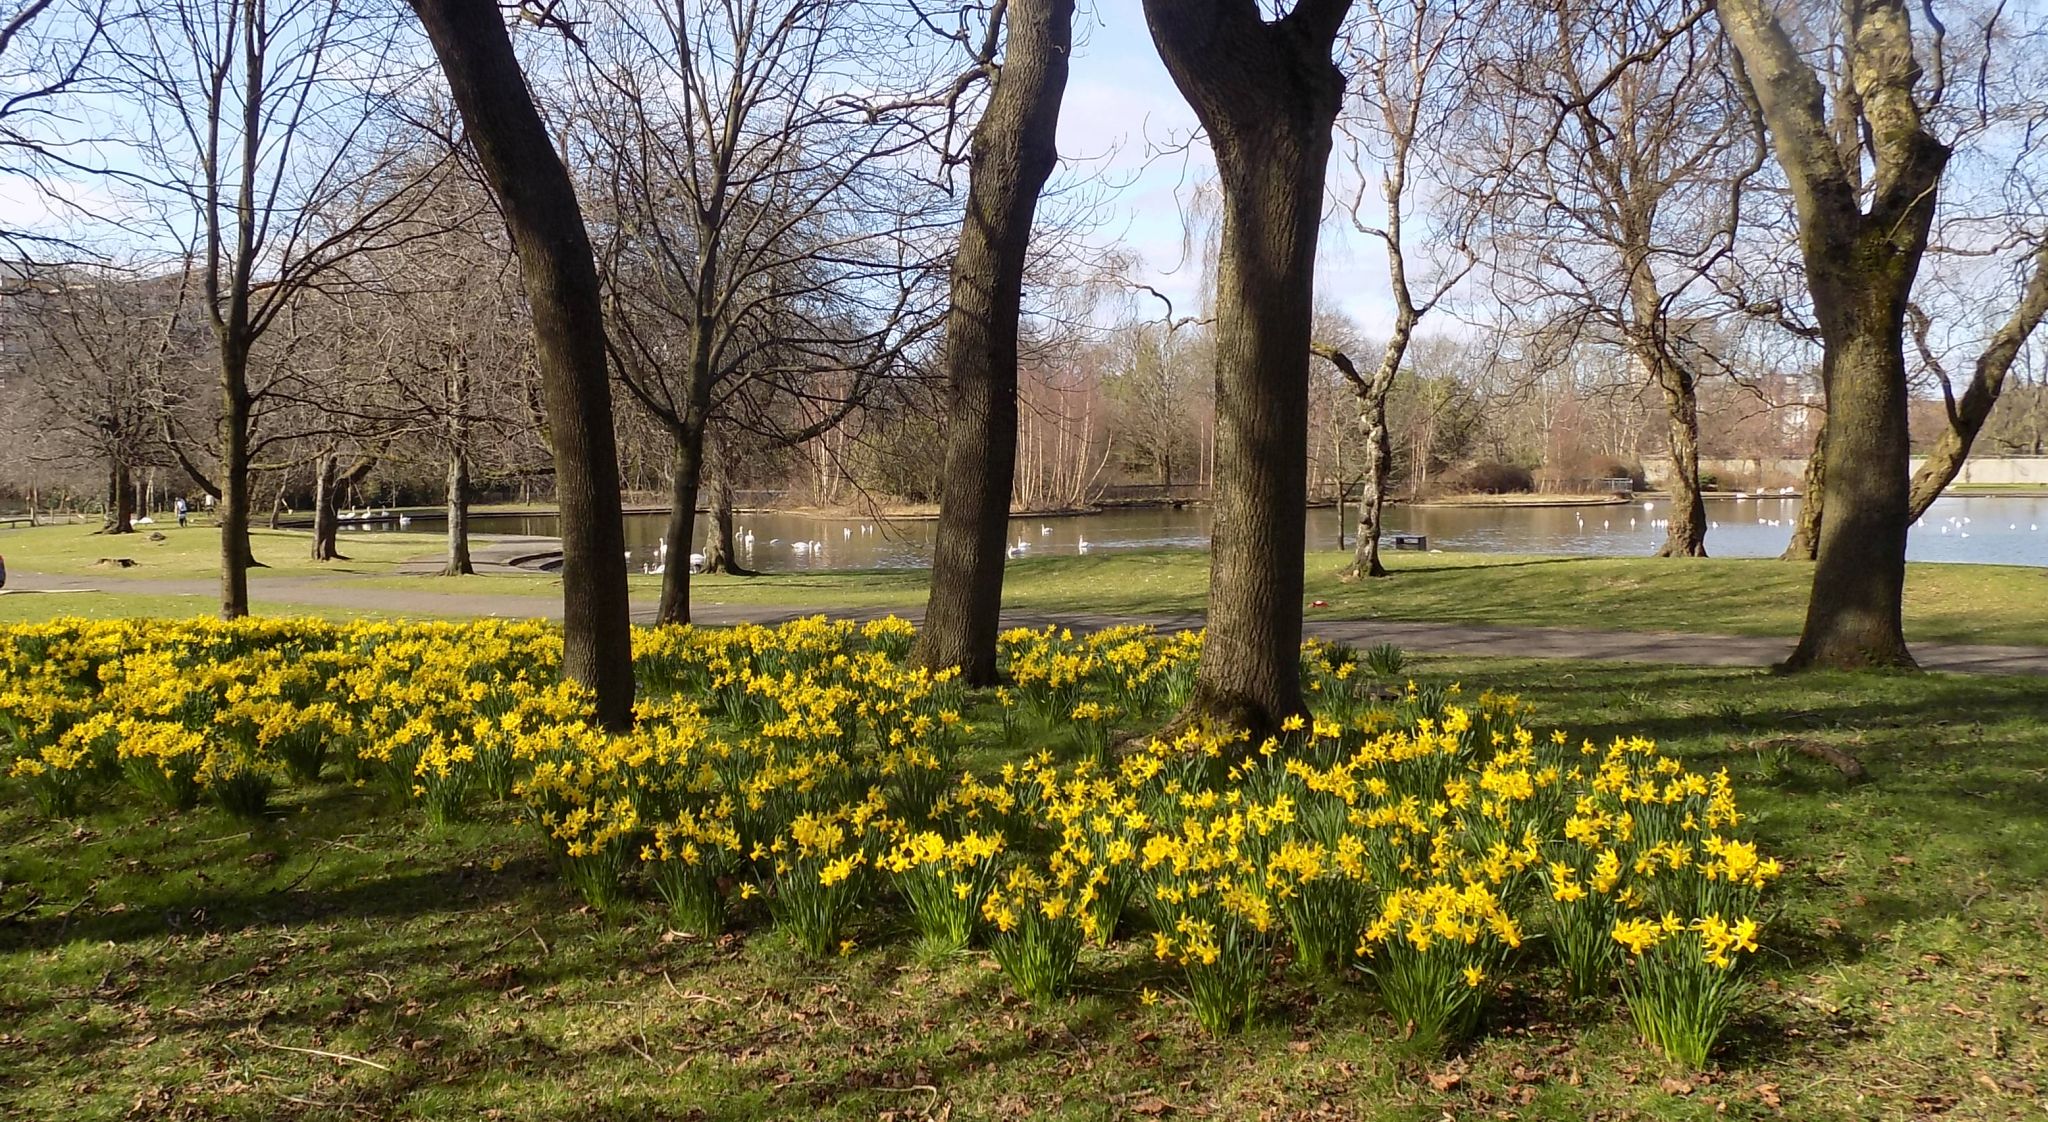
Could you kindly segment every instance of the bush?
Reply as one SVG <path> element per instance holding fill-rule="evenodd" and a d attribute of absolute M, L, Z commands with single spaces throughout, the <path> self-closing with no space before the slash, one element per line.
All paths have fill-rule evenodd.
<path fill-rule="evenodd" d="M 1532 473 L 1526 468 L 1502 462 L 1482 462 L 1467 469 L 1460 478 L 1460 485 L 1466 492 L 1491 494 L 1514 493 L 1527 493 L 1535 490 L 1535 481 Z"/>

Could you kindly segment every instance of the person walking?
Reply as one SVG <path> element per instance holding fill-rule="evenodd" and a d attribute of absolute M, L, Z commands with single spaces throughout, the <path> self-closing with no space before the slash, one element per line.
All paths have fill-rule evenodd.
<path fill-rule="evenodd" d="M 178 524 L 182 528 L 187 527 L 189 509 L 187 501 L 182 495 L 175 499 L 174 508 Z"/>

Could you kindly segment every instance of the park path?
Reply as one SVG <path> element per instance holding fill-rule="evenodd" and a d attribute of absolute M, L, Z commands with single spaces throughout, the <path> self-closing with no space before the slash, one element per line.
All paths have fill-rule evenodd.
<path fill-rule="evenodd" d="M 1312 608 L 1304 628 L 1310 636 L 1357 646 L 1392 643 L 1410 652 L 1471 657 L 1507 657 L 1704 666 L 1771 666 L 1790 654 L 1790 639 L 1672 632 L 1488 626 L 1407 621 L 1318 618 Z M 327 574 L 256 575 L 251 590 L 259 612 L 267 605 L 292 604 L 417 615 L 560 619 L 561 604 L 557 596 L 510 593 L 445 592 L 361 585 L 362 575 L 339 572 Z M 1929 643 L 1914 643 L 1913 653 L 1925 670 L 1970 674 L 2048 677 L 2048 647 Z M 8 593 L 58 593 L 93 589 L 149 596 L 213 596 L 218 583 L 210 579 L 52 577 L 25 573 L 10 581 Z M 864 620 L 893 614 L 918 622 L 922 611 L 912 606 L 848 608 L 735 605 L 701 602 L 693 606 L 693 618 L 701 624 L 774 623 L 818 613 Z M 1005 626 L 1060 625 L 1087 631 L 1122 624 L 1147 624 L 1166 631 L 1202 626 L 1200 613 L 1140 616 L 1097 613 L 1018 611 L 1004 613 Z M 512 572 L 510 557 L 533 549 L 531 541 L 505 541 L 476 551 L 479 572 Z M 652 623 L 657 605 L 652 598 L 635 598 L 632 612 L 637 623 Z"/>

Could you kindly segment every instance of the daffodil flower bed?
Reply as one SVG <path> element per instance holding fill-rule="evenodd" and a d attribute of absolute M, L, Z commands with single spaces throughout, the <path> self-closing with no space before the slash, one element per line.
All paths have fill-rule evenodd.
<path fill-rule="evenodd" d="M 1748 839 L 1727 774 L 1699 775 L 1639 738 L 1598 745 L 1531 729 L 1516 698 L 1388 679 L 1400 661 L 1313 643 L 1303 651 L 1310 710 L 1258 745 L 1234 729 L 1193 726 L 1169 738 L 1114 739 L 1159 723 L 1187 698 L 1200 637 L 1124 627 L 1083 637 L 1049 628 L 1001 636 L 1008 687 L 976 695 L 953 674 L 907 666 L 912 630 L 899 619 L 860 624 L 814 617 L 777 627 L 659 628 L 634 634 L 641 699 L 632 731 L 600 728 L 583 693 L 559 682 L 560 633 L 540 623 L 62 622 L 0 630 L 0 769 L 56 818 L 88 813 L 122 784 L 175 812 L 210 799 L 232 813 L 261 816 L 274 792 L 328 777 L 382 786 L 440 824 L 501 800 L 521 809 L 575 890 L 600 910 L 658 896 L 684 928 L 706 934 L 766 916 L 812 956 L 846 952 L 866 913 L 900 907 L 934 954 L 986 946 L 1021 994 L 1048 1002 L 1070 985 L 1084 949 L 1134 940 L 1179 974 L 1195 1018 L 1219 1034 L 1245 1025 L 1285 963 L 1320 980 L 1369 981 L 1403 1030 L 1448 1045 L 1479 1030 L 1494 993 L 1555 965 L 1576 995 L 1619 994 L 1642 1037 L 1681 1063 L 1701 1064 L 1739 1005 L 1777 865 Z M 1082 759 L 1040 750 L 980 771 L 961 763 L 973 751 L 1009 748 L 1020 701 L 1045 719 L 1090 724 Z"/>

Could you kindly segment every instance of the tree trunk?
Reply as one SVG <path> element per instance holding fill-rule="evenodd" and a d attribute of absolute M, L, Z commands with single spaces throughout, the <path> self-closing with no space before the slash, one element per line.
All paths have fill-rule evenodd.
<path fill-rule="evenodd" d="M 1004 62 L 973 138 L 968 193 L 959 244 L 953 263 L 944 358 L 948 387 L 946 456 L 930 590 L 924 622 L 913 659 L 926 668 L 960 667 L 969 685 L 993 683 L 1011 498 L 1017 458 L 1017 349 L 1023 273 L 1039 194 L 1057 162 L 1056 127 L 1068 74 L 1074 0 L 1012 0 L 1008 7 Z"/>
<path fill-rule="evenodd" d="M 129 464 L 117 459 L 111 462 L 106 515 L 102 533 L 116 535 L 134 532 L 134 520 L 132 474 Z"/>
<path fill-rule="evenodd" d="M 1698 411 L 1695 381 L 1691 373 L 1673 361 L 1659 356 L 1652 359 L 1666 403 L 1672 477 L 1672 501 L 1665 542 L 1656 555 L 1660 557 L 1707 557 L 1704 541 L 1708 527 L 1701 488 L 1698 443 Z"/>
<path fill-rule="evenodd" d="M 474 571 L 469 548 L 468 514 L 470 485 L 468 454 L 459 442 L 449 457 L 446 485 L 447 529 L 447 560 L 442 576 L 474 575 Z"/>
<path fill-rule="evenodd" d="M 1344 81 L 1330 54 L 1350 0 L 1300 0 L 1286 17 L 1267 24 L 1253 0 L 1144 0 L 1147 22 L 1164 63 L 1210 137 L 1222 190 L 1222 222 L 1216 291 L 1215 370 L 1217 422 L 1208 625 L 1187 719 L 1216 719 L 1247 730 L 1256 742 L 1303 709 L 1300 676 L 1313 272 L 1332 127 L 1343 97 Z"/>
<path fill-rule="evenodd" d="M 705 459 L 710 478 L 710 526 L 704 551 L 703 572 L 743 576 L 755 575 L 740 563 L 735 545 L 734 498 L 728 453 L 720 442 L 707 436 L 705 443 Z"/>
<path fill-rule="evenodd" d="M 341 486 L 339 463 L 333 453 L 324 453 L 316 458 L 314 470 L 314 514 L 311 550 L 311 559 L 315 561 L 347 560 L 338 551 L 338 492 Z"/>
<path fill-rule="evenodd" d="M 690 571 L 689 556 L 693 549 L 695 516 L 699 493 L 702 464 L 703 433 L 679 429 L 672 433 L 676 446 L 672 480 L 672 507 L 663 538 L 661 595 L 656 620 L 662 624 L 686 624 L 690 622 L 689 593 Z"/>
<path fill-rule="evenodd" d="M 1814 445 L 1807 458 L 1802 479 L 1800 503 L 1792 536 L 1780 559 L 1792 561 L 1814 561 L 1824 512 L 1824 490 L 1826 475 L 1825 427 L 1815 435 Z"/>
<path fill-rule="evenodd" d="M 564 558 L 564 675 L 594 691 L 598 720 L 615 729 L 631 725 L 634 682 L 619 475 L 598 277 L 574 187 L 537 113 L 507 34 L 503 14 L 492 0 L 410 0 L 431 41 L 518 251 L 524 287 L 532 313 L 555 465 Z"/>
<path fill-rule="evenodd" d="M 1387 480 L 1391 472 L 1391 451 L 1386 419 L 1385 398 L 1384 394 L 1367 403 L 1361 417 L 1365 431 L 1365 473 L 1362 479 L 1358 513 L 1359 517 L 1352 564 L 1342 575 L 1345 580 L 1385 577 L 1389 575 L 1380 558 L 1383 513 Z"/>
<path fill-rule="evenodd" d="M 222 347 L 221 367 L 224 407 L 221 422 L 221 499 L 219 506 L 221 577 L 221 615 L 223 619 L 240 619 L 249 613 L 248 570 L 253 559 L 248 535 L 252 501 L 249 465 L 251 403 L 246 381 L 247 353 L 244 347 L 228 345 Z"/>
<path fill-rule="evenodd" d="M 1907 386 L 1898 324 L 1903 323 L 1903 300 L 1888 339 L 1882 325 L 1830 342 L 1822 371 L 1830 403 L 1824 438 L 1832 468 L 1824 479 L 1825 513 L 1816 543 L 1816 570 L 1805 626 L 1787 668 L 1825 667 L 1847 669 L 1878 666 L 1913 667 L 1903 635 L 1902 613 L 1908 497 Z"/>

